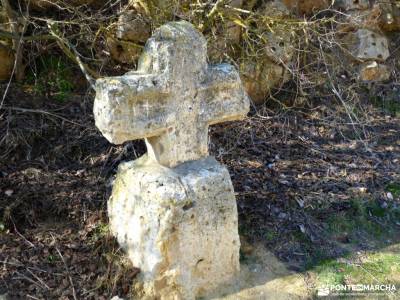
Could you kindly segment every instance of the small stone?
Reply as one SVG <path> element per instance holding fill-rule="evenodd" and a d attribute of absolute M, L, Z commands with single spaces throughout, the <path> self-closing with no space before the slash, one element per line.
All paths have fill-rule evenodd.
<path fill-rule="evenodd" d="M 84 175 L 85 171 L 85 169 L 79 169 L 81 170 L 77 170 L 75 174 L 79 177 L 82 177 Z"/>
<path fill-rule="evenodd" d="M 279 212 L 278 218 L 281 219 L 286 219 L 287 215 L 286 213 L 281 212 L 280 214 Z"/>
<path fill-rule="evenodd" d="M 381 208 L 386 209 L 388 207 L 388 203 L 385 201 L 384 201 L 380 204 Z"/>
<path fill-rule="evenodd" d="M 9 189 L 8 189 L 3 193 L 7 194 L 5 195 L 9 197 L 15 192 L 13 190 Z"/>
<path fill-rule="evenodd" d="M 358 189 L 360 193 L 366 193 L 367 192 L 367 188 L 365 187 L 359 187 Z"/>
<path fill-rule="evenodd" d="M 275 167 L 275 163 L 268 163 L 267 166 L 268 169 L 274 169 Z"/>
<path fill-rule="evenodd" d="M 385 65 L 377 63 L 376 61 L 371 61 L 373 62 L 369 62 L 362 65 L 360 71 L 360 78 L 362 81 L 371 82 L 380 82 L 389 80 L 391 75 L 391 72 L 389 67 Z"/>

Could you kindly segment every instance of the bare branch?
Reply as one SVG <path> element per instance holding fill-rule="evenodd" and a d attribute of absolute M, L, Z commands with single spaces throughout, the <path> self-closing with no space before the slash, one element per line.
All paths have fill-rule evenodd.
<path fill-rule="evenodd" d="M 72 44 L 67 40 L 61 37 L 58 33 L 58 29 L 56 24 L 48 22 L 48 26 L 52 35 L 55 37 L 59 46 L 67 56 L 69 58 L 73 61 L 78 64 L 81 70 L 85 76 L 90 85 L 94 90 L 95 83 L 95 79 L 100 77 L 98 73 L 90 68 L 87 64 L 83 63 L 80 58 L 80 54 Z"/>
<path fill-rule="evenodd" d="M 54 36 L 50 35 L 43 35 L 25 36 L 15 35 L 12 33 L 6 31 L 0 30 L 0 37 L 2 38 L 19 40 L 28 41 L 48 40 L 56 40 L 56 38 Z"/>

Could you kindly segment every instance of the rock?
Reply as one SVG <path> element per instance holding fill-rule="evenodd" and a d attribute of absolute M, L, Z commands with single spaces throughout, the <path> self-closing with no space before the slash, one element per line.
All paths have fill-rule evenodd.
<path fill-rule="evenodd" d="M 337 0 L 335 1 L 334 2 L 334 8 L 339 9 L 341 9 L 345 11 L 358 10 L 365 10 L 370 8 L 370 1 L 368 0 Z"/>
<path fill-rule="evenodd" d="M 264 37 L 266 41 L 265 50 L 267 57 L 277 64 L 287 64 L 292 58 L 294 53 L 294 49 L 291 40 L 291 32 L 288 32 L 287 29 L 281 28 L 275 28 L 273 32 L 268 32 L 264 33 Z"/>
<path fill-rule="evenodd" d="M 331 5 L 331 1 L 329 0 L 282 0 L 282 1 L 286 6 L 288 9 L 295 13 L 299 15 L 311 15 L 320 11 L 326 9 Z"/>
<path fill-rule="evenodd" d="M 290 16 L 290 11 L 286 5 L 281 1 L 283 0 L 271 0 L 273 1 L 265 2 L 259 11 L 262 14 L 266 16 L 282 17 L 286 17 Z"/>
<path fill-rule="evenodd" d="M 388 39 L 382 34 L 366 29 L 359 29 L 355 32 L 348 33 L 344 39 L 344 46 L 348 49 L 350 53 L 355 59 L 363 61 L 373 60 L 380 61 L 384 61 L 390 56 Z"/>
<path fill-rule="evenodd" d="M 218 63 L 221 62 L 226 61 L 227 57 L 235 57 L 239 48 L 238 46 L 241 40 L 242 29 L 236 24 L 232 22 L 227 22 L 224 28 L 220 28 L 219 32 L 215 36 L 211 37 L 211 40 L 208 49 L 208 54 L 210 61 Z"/>
<path fill-rule="evenodd" d="M 4 81 L 9 80 L 13 70 L 14 64 L 14 55 L 11 48 L 10 48 L 6 42 L 0 40 L 0 81 Z"/>
<path fill-rule="evenodd" d="M 260 53 L 254 60 L 243 61 L 240 66 L 241 77 L 247 92 L 255 104 L 262 104 L 270 94 L 272 88 L 276 87 L 288 80 L 288 74 L 284 66 L 290 62 L 294 53 L 294 48 L 292 44 L 292 34 L 290 26 L 277 24 L 272 30 L 262 33 L 262 39 L 264 43 L 263 49 L 264 53 Z M 270 17 L 282 18 L 284 19 L 290 17 L 290 12 L 281 0 L 275 0 L 264 3 L 257 11 L 258 14 Z"/>
<path fill-rule="evenodd" d="M 360 73 L 360 79 L 363 81 L 371 82 L 375 82 L 386 81 L 390 79 L 391 72 L 389 67 L 385 65 L 377 63 L 376 61 L 372 61 L 372 62 L 365 63 L 361 66 Z"/>
<path fill-rule="evenodd" d="M 279 212 L 278 218 L 281 219 L 286 219 L 287 218 L 287 214 L 282 212 L 280 214 Z"/>
<path fill-rule="evenodd" d="M 240 67 L 241 75 L 242 80 L 246 90 L 252 100 L 256 104 L 261 104 L 265 102 L 266 98 L 270 95 L 271 89 L 275 87 L 288 81 L 289 77 L 286 69 L 282 66 L 281 66 L 266 58 L 260 61 L 247 61 L 243 63 Z"/>
<path fill-rule="evenodd" d="M 356 30 L 361 28 L 377 32 L 391 32 L 400 30 L 400 2 L 396 4 L 394 1 L 385 1 L 377 2 L 369 9 L 365 9 L 351 10 L 346 13 L 348 14 L 347 21 L 343 24 L 339 25 L 340 28 L 348 28 L 352 30 Z"/>
<path fill-rule="evenodd" d="M 108 49 L 112 58 L 116 61 L 121 63 L 132 64 L 136 64 L 139 57 L 143 51 L 143 47 L 133 42 L 120 40 L 116 38 L 109 36 L 106 41 Z"/>
<path fill-rule="evenodd" d="M 209 291 L 217 289 L 220 285 L 230 281 L 239 271 L 239 255 L 240 243 L 237 231 L 238 221 L 235 197 L 228 170 L 211 157 L 182 164 L 174 168 L 167 168 L 160 165 L 155 165 L 145 156 L 137 160 L 120 165 L 111 197 L 108 203 L 111 230 L 116 236 L 121 246 L 127 253 L 134 266 L 140 268 L 140 283 L 136 287 L 142 294 L 155 299 L 194 299 L 203 296 Z"/>
<path fill-rule="evenodd" d="M 137 12 L 133 10 L 129 10 L 122 13 L 119 18 L 116 27 L 116 38 L 122 40 L 129 41 L 137 43 L 145 43 L 150 36 L 151 32 L 150 28 L 151 28 L 150 24 L 141 16 Z"/>
<path fill-rule="evenodd" d="M 396 3 L 389 0 L 385 2 L 379 2 L 374 5 L 368 17 L 366 22 L 375 26 L 383 31 L 387 32 L 400 31 L 400 2 Z"/>
<path fill-rule="evenodd" d="M 262 38 L 265 42 L 265 49 L 267 57 L 276 63 L 281 64 L 285 64 L 289 62 L 292 58 L 294 53 L 294 49 L 292 43 L 292 36 L 291 27 L 284 24 L 274 26 L 272 30 L 264 32 Z M 277 0 L 273 0 L 275 1 L 268 2 L 258 10 L 258 13 L 269 17 L 286 18 L 290 15 L 290 12 L 282 2 Z"/>
<path fill-rule="evenodd" d="M 115 26 L 115 31 L 107 37 L 107 44 L 111 57 L 117 62 L 129 64 L 136 64 L 139 57 L 143 49 L 143 45 L 150 36 L 150 25 L 143 17 L 133 10 L 128 10 L 121 14 Z"/>
<path fill-rule="evenodd" d="M 4 190 L 6 191 L 4 192 L 6 196 L 11 197 L 13 195 L 14 191 L 10 189 L 6 189 L 8 190 Z"/>

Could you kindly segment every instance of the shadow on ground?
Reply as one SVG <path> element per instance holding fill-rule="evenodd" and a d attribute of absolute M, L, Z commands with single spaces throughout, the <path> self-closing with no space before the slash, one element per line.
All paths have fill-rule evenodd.
<path fill-rule="evenodd" d="M 400 236 L 400 123 L 397 117 L 369 108 L 370 113 L 363 126 L 348 124 L 345 116 L 339 119 L 340 109 L 321 107 L 305 113 L 301 111 L 282 112 L 270 116 L 267 111 L 252 112 L 252 116 L 245 121 L 212 127 L 210 145 L 211 153 L 228 166 L 237 195 L 242 246 L 242 271 L 240 282 L 226 290 L 228 299 L 257 299 L 257 293 L 266 292 L 278 299 L 288 296 L 313 297 L 318 284 L 388 281 L 399 283 L 398 249 L 392 252 L 397 254 L 380 256 L 398 245 Z M 50 299 L 70 298 L 87 299 L 108 299 L 115 294 L 124 297 L 131 294 L 132 283 L 138 270 L 129 265 L 113 239 L 109 236 L 105 206 L 111 189 L 113 176 L 119 163 L 136 158 L 146 152 L 142 142 L 133 142 L 118 146 L 109 145 L 94 126 L 90 102 L 81 97 L 62 104 L 50 101 L 37 108 L 19 100 L 30 96 L 14 94 L 12 88 L 4 110 L 0 110 L 0 294 L 7 293 L 12 300 L 30 297 Z M 239 288 L 242 294 L 236 294 Z"/>

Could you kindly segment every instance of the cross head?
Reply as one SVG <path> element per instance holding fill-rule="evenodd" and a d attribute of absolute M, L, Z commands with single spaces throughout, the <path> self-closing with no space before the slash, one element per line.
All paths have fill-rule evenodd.
<path fill-rule="evenodd" d="M 94 106 L 94 114 L 97 127 L 110 142 L 117 144 L 136 139 L 145 138 L 149 157 L 166 167 L 173 167 L 186 161 L 195 160 L 208 156 L 208 127 L 214 124 L 244 118 L 249 110 L 249 99 L 243 87 L 238 73 L 233 66 L 226 64 L 208 65 L 207 60 L 206 39 L 187 21 L 172 22 L 160 27 L 147 42 L 138 64 L 138 70 L 130 72 L 122 76 L 98 79 L 96 83 L 96 96 Z"/>

